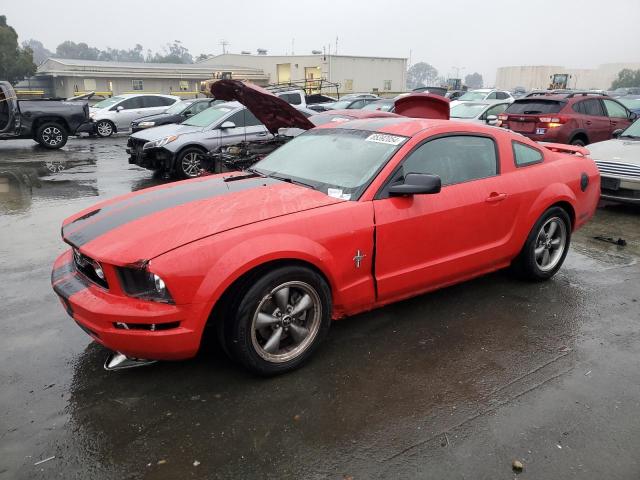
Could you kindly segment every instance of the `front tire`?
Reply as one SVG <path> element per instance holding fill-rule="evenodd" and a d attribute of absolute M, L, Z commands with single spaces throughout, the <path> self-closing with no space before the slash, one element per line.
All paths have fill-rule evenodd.
<path fill-rule="evenodd" d="M 199 177 L 201 175 L 202 165 L 200 158 L 203 153 L 199 148 L 188 148 L 179 153 L 177 159 L 175 169 L 178 176 L 186 179 Z"/>
<path fill-rule="evenodd" d="M 523 278 L 535 281 L 542 281 L 550 279 L 560 269 L 569 250 L 571 231 L 571 221 L 566 211 L 559 207 L 551 207 L 538 220 L 532 229 L 523 248 L 513 264 L 515 272 Z"/>
<path fill-rule="evenodd" d="M 98 136 L 103 138 L 112 136 L 115 132 L 115 127 L 113 123 L 107 120 L 101 120 L 96 123 L 96 132 Z"/>
<path fill-rule="evenodd" d="M 225 343 L 232 357 L 253 373 L 268 376 L 284 373 L 299 367 L 311 356 L 328 332 L 331 321 L 331 292 L 326 282 L 317 272 L 296 265 L 279 268 L 265 274 L 252 284 L 241 297 L 239 304 L 227 322 Z"/>
<path fill-rule="evenodd" d="M 58 149 L 63 147 L 67 143 L 68 135 L 64 127 L 57 123 L 53 122 L 47 122 L 39 126 L 36 132 L 34 139 L 42 146 L 49 149 Z"/>

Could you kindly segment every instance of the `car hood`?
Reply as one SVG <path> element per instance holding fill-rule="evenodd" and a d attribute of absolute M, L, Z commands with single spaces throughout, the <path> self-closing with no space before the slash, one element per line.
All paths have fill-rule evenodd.
<path fill-rule="evenodd" d="M 636 165 L 640 166 L 640 140 L 636 140 L 620 138 L 591 144 L 587 147 L 590 153 L 590 157 L 595 160 L 624 163 Z"/>
<path fill-rule="evenodd" d="M 125 195 L 95 205 L 65 220 L 62 229 L 62 235 L 65 241 L 90 257 L 102 262 L 118 265 L 134 264 L 144 262 L 188 243 L 222 232 L 278 217 L 338 203 L 344 201 L 311 189 L 274 179 L 243 174 L 229 175 L 216 175 L 164 185 Z"/>
<path fill-rule="evenodd" d="M 150 141 L 156 140 L 171 135 L 180 135 L 203 132 L 203 128 L 194 126 L 178 124 L 171 124 L 151 128 L 143 130 L 131 135 L 132 138 Z"/>
<path fill-rule="evenodd" d="M 138 124 L 142 122 L 152 121 L 157 122 L 159 121 L 164 122 L 168 122 L 173 123 L 182 121 L 183 117 L 178 114 L 174 114 L 161 113 L 147 116 L 140 118 L 138 118 L 134 121 L 132 123 Z"/>
<path fill-rule="evenodd" d="M 277 134 L 280 128 L 298 128 L 306 130 L 314 128 L 313 124 L 300 112 L 287 102 L 258 86 L 236 80 L 219 80 L 211 85 L 211 92 L 214 98 L 229 101 L 237 101 L 245 106 L 259 119 L 272 134 Z"/>
<path fill-rule="evenodd" d="M 412 94 L 404 96 L 395 100 L 395 113 L 404 116 L 414 118 L 439 119 L 448 120 L 450 113 L 450 104 L 449 99 L 438 95 L 427 93 L 412 93 Z"/>

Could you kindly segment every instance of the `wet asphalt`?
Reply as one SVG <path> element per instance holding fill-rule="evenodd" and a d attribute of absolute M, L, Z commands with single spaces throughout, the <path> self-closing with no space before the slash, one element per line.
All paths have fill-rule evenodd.
<path fill-rule="evenodd" d="M 58 232 L 63 218 L 102 199 L 161 183 L 150 172 L 127 164 L 124 136 L 108 139 L 72 139 L 62 151 L 45 151 L 29 141 L 0 141 L 0 479 L 159 479 L 222 478 L 367 479 L 372 478 L 494 479 L 632 479 L 640 474 L 640 209 L 612 205 L 602 206 L 589 226 L 575 234 L 565 265 L 552 281 L 538 284 L 522 283 L 501 272 L 334 323 L 328 339 L 309 364 L 291 374 L 266 380 L 251 376 L 214 351 L 192 360 L 117 372 L 103 371 L 106 349 L 94 343 L 67 316 L 49 286 L 50 268 L 55 257 L 65 249 Z M 627 240 L 625 248 L 593 239 L 600 235 Z M 514 458 L 525 464 L 522 474 L 511 470 Z"/>

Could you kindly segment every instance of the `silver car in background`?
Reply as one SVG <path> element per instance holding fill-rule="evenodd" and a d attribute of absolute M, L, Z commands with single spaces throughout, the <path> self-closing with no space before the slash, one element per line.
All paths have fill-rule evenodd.
<path fill-rule="evenodd" d="M 94 123 L 94 133 L 101 137 L 108 137 L 115 133 L 129 130 L 131 123 L 139 118 L 164 112 L 171 106 L 180 100 L 178 96 L 155 94 L 122 94 L 108 98 L 97 103 L 89 108 L 89 113 L 90 117 Z"/>
<path fill-rule="evenodd" d="M 143 130 L 130 136 L 127 151 L 130 156 L 129 162 L 152 170 L 164 172 L 169 175 L 181 178 L 193 178 L 199 176 L 202 168 L 201 163 L 201 156 L 221 146 L 247 141 L 265 140 L 273 137 L 266 128 L 246 107 L 237 102 L 226 102 L 209 108 L 179 124 L 166 125 Z"/>
<path fill-rule="evenodd" d="M 621 203 L 640 205 L 640 119 L 629 126 L 626 130 L 614 132 L 617 138 L 591 144 L 587 147 L 601 174 L 601 198 Z"/>
<path fill-rule="evenodd" d="M 483 101 L 485 102 L 468 102 L 460 103 L 451 107 L 450 112 L 450 116 L 451 120 L 455 120 L 493 125 L 497 125 L 498 120 L 497 116 L 501 113 L 505 111 L 510 104 L 510 102 Z"/>

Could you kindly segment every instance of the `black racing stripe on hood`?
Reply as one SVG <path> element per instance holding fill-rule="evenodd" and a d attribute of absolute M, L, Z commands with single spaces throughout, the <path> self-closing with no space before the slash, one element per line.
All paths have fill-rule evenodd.
<path fill-rule="evenodd" d="M 74 266 L 72 262 L 70 262 L 57 268 L 52 271 L 51 276 L 51 283 L 53 284 L 74 271 Z"/>
<path fill-rule="evenodd" d="M 91 212 L 64 226 L 62 231 L 64 239 L 74 246 L 79 247 L 120 226 L 158 212 L 196 201 L 212 198 L 245 190 L 282 183 L 280 180 L 260 177 L 254 177 L 241 180 L 225 182 L 223 178 L 215 178 L 211 180 L 182 184 L 171 188 L 152 191 L 131 197 L 121 202 L 117 202 Z"/>

